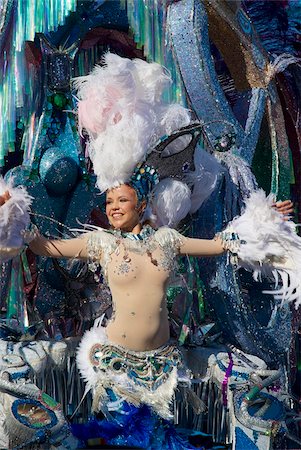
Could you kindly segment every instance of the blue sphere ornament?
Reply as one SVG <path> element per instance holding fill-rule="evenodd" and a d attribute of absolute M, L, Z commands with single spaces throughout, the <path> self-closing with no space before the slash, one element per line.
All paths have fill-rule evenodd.
<path fill-rule="evenodd" d="M 9 182 L 12 178 L 13 180 L 13 184 L 14 186 L 25 185 L 27 184 L 28 176 L 28 171 L 27 171 L 21 166 L 17 166 L 13 168 L 9 170 L 8 170 L 4 177 L 4 181 Z"/>
<path fill-rule="evenodd" d="M 69 192 L 75 187 L 78 179 L 79 171 L 78 165 L 75 160 L 66 154 L 65 150 L 58 147 L 49 147 L 44 153 L 40 161 L 39 172 L 40 178 L 46 188 L 51 194 L 60 196 Z"/>

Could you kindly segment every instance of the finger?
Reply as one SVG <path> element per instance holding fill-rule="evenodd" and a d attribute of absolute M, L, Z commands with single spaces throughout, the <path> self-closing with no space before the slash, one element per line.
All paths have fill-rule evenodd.
<path fill-rule="evenodd" d="M 277 209 L 286 209 L 293 208 L 293 204 L 291 203 L 292 204 L 283 205 L 279 205 L 278 204 Z"/>
<path fill-rule="evenodd" d="M 285 207 L 277 209 L 279 213 L 284 214 L 289 214 L 294 212 L 294 209 L 291 207 Z"/>
<path fill-rule="evenodd" d="M 8 201 L 11 197 L 10 193 L 8 192 L 10 191 L 6 191 L 3 196 L 4 196 L 5 201 Z"/>
<path fill-rule="evenodd" d="M 285 205 L 292 204 L 292 201 L 290 199 L 286 199 L 288 200 L 280 201 L 276 202 L 276 205 Z"/>
<path fill-rule="evenodd" d="M 275 205 L 277 209 L 286 208 L 291 207 L 289 208 L 293 208 L 293 202 L 289 201 L 291 200 L 287 200 L 282 202 L 277 202 Z"/>

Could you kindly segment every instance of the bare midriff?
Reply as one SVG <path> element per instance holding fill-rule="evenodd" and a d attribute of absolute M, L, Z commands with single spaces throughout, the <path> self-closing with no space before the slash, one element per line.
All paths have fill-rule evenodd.
<path fill-rule="evenodd" d="M 108 265 L 108 283 L 112 294 L 114 313 L 112 318 L 107 327 L 107 336 L 111 342 L 136 351 L 146 351 L 155 349 L 167 343 L 169 339 L 169 325 L 166 301 L 166 290 L 170 273 L 159 264 L 162 259 L 162 251 L 158 248 L 150 257 L 146 254 L 129 253 L 126 263 L 124 259 L 124 253 L 111 255 L 111 260 Z"/>

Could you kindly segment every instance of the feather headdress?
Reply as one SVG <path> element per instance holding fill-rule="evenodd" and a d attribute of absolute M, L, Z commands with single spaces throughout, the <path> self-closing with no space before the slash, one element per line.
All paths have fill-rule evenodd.
<path fill-rule="evenodd" d="M 89 137 L 88 150 L 97 179 L 97 185 L 101 192 L 124 183 L 131 183 L 132 175 L 140 177 L 141 173 L 136 170 L 138 164 L 144 163 L 162 136 L 168 136 L 180 129 L 187 127 L 191 122 L 191 117 L 189 111 L 179 104 L 166 104 L 162 99 L 163 90 L 172 82 L 170 76 L 166 69 L 157 63 L 148 63 L 139 59 L 130 60 L 108 52 L 103 59 L 103 65 L 95 67 L 89 75 L 75 79 L 74 83 L 77 90 L 78 101 L 78 117 L 80 134 L 85 129 Z M 152 193 L 153 204 L 157 210 L 158 224 L 175 224 L 182 220 L 189 211 L 191 191 L 182 180 L 175 183 L 170 181 L 164 184 L 164 195 L 160 201 L 155 197 L 162 194 L 163 185 Z M 166 150 L 169 155 L 177 155 L 191 142 L 191 137 L 184 135 L 180 135 L 177 139 L 171 140 Z M 153 189 L 157 181 L 154 176 L 153 185 L 149 182 L 144 184 L 137 194 L 146 186 Z M 183 196 L 190 199 L 183 209 Z M 162 214 L 161 221 L 158 216 L 159 210 Z M 145 172 L 150 177 L 152 170 Z"/>
<path fill-rule="evenodd" d="M 190 122 L 189 111 L 178 105 L 176 115 L 174 105 L 165 105 L 162 101 L 162 91 L 171 82 L 170 77 L 164 68 L 156 63 L 148 63 L 139 59 L 131 60 L 108 52 L 104 57 L 104 65 L 95 67 L 89 76 L 76 78 L 75 85 L 78 90 L 78 112 L 80 133 L 84 127 L 89 136 L 89 144 L 88 151 L 93 164 L 99 189 L 103 191 L 123 183 L 128 182 L 137 164 L 145 159 L 148 152 L 161 136 Z"/>

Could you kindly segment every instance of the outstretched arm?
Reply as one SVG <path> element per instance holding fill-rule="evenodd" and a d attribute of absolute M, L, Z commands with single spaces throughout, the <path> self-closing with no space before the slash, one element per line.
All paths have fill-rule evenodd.
<path fill-rule="evenodd" d="M 184 238 L 181 247 L 180 245 L 179 253 L 183 255 L 195 256 L 196 257 L 216 256 L 220 255 L 226 251 L 226 250 L 235 251 L 235 241 L 239 245 L 234 235 L 234 241 L 232 238 L 232 233 L 228 233 L 230 238 L 231 239 L 227 239 L 226 233 L 221 233 L 226 239 L 221 239 L 221 237 L 217 235 L 214 239 L 210 240 L 204 239 Z M 272 206 L 283 216 L 283 220 L 288 220 L 293 212 L 293 203 L 289 200 L 284 200 L 286 201 L 274 203 Z M 234 248 L 231 248 L 232 244 Z"/>
<path fill-rule="evenodd" d="M 225 251 L 225 247 L 224 243 L 221 238 L 218 236 L 211 240 L 203 239 L 188 238 L 184 238 L 181 246 L 180 247 L 179 252 L 181 255 L 185 255 L 198 257 L 215 256 L 221 255 Z"/>
<path fill-rule="evenodd" d="M 83 233 L 80 237 L 71 239 L 47 239 L 43 236 L 39 235 L 34 239 L 30 242 L 29 247 L 35 255 L 45 256 L 55 258 L 67 258 L 86 259 L 88 258 L 87 251 L 87 235 Z"/>
<path fill-rule="evenodd" d="M 36 255 L 46 256 L 56 258 L 72 258 L 87 259 L 87 235 L 85 234 L 77 238 L 67 240 L 63 239 L 53 240 L 47 239 L 34 231 L 33 233 L 26 230 L 30 220 L 28 211 L 31 200 L 26 191 L 21 188 L 13 188 L 9 186 L 0 178 L 0 188 L 4 188 L 4 192 L 0 197 L 1 226 L 0 239 L 0 249 L 2 249 L 2 260 L 16 255 L 21 248 L 24 242 L 30 242 L 29 247 Z M 11 191 L 5 190 L 5 187 L 9 187 Z M 12 227 L 11 223 L 15 224 L 15 228 Z"/>

